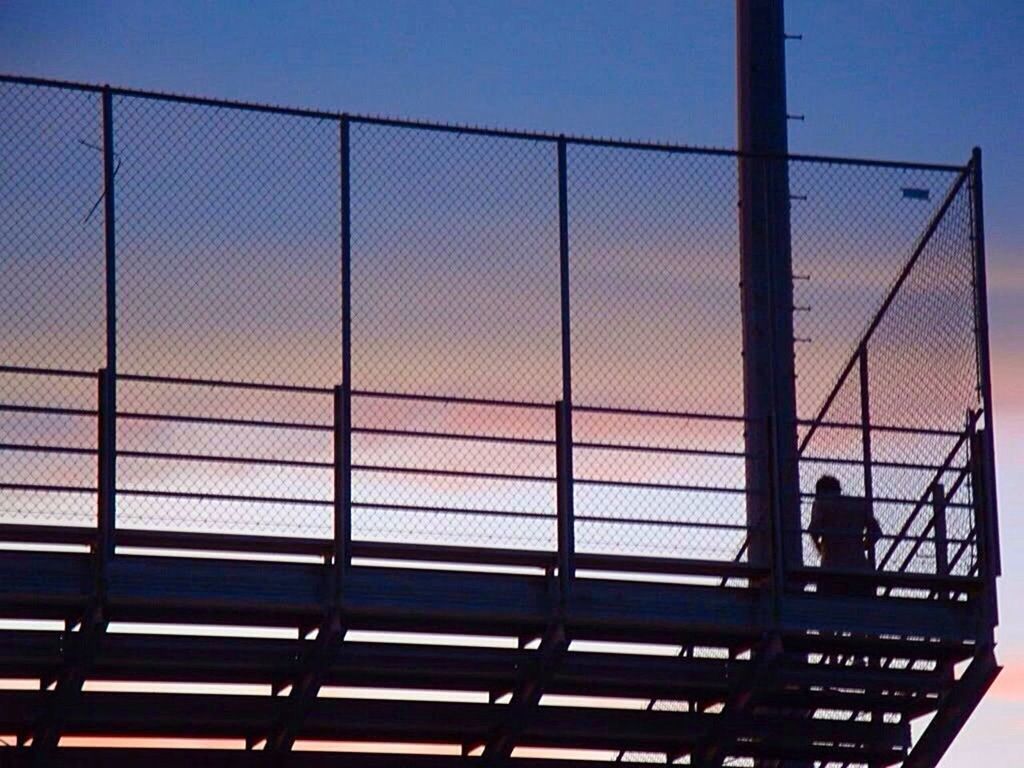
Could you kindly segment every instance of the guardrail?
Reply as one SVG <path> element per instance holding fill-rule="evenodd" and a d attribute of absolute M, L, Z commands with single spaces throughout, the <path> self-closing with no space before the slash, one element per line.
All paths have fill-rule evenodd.
<path fill-rule="evenodd" d="M 5 165 L 0 316 L 6 330 L 0 350 L 0 514 L 10 536 L 82 538 L 100 513 L 99 547 L 143 541 L 317 556 L 375 556 L 458 557 L 541 568 L 683 572 L 731 585 L 763 567 L 747 561 L 750 536 L 767 534 L 749 502 L 773 491 L 747 483 L 745 430 L 736 206 L 738 165 L 777 160 L 724 150 L 451 126 L 0 76 Z M 806 533 L 813 483 L 822 472 L 839 475 L 848 494 L 866 496 L 882 526 L 881 572 L 969 579 L 998 574 L 998 531 L 991 465 L 992 414 L 987 341 L 980 155 L 964 166 L 789 155 L 797 392 L 800 449 L 798 499 Z M 813 581 L 816 560 L 806 536 L 803 561 L 785 565 L 798 581 Z"/>

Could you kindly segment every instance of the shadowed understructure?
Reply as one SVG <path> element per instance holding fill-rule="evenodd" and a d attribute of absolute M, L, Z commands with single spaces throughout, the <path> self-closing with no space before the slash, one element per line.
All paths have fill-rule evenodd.
<path fill-rule="evenodd" d="M 0 689 L 0 731 L 19 746 L 0 750 L 0 765 L 295 765 L 574 768 L 588 759 L 699 765 L 934 765 L 994 679 L 995 580 L 1000 571 L 994 482 L 980 151 L 961 167 L 668 146 L 416 123 L 3 76 L 0 80 L 0 540 L 0 677 L 34 683 Z M 795 413 L 753 411 L 745 399 L 746 297 L 741 254 L 779 242 L 778 215 L 788 220 L 791 364 L 771 374 L 789 381 Z M 809 531 L 815 482 L 829 473 L 879 521 L 869 569 L 823 569 Z M 784 172 L 787 202 L 756 231 L 743 230 L 743 206 L 752 189 L 776 189 Z M 201 752 L 180 749 L 178 739 L 207 740 Z M 796 437 L 791 454 L 775 450 L 786 432 Z M 933 717 L 915 741 L 910 722 Z"/>

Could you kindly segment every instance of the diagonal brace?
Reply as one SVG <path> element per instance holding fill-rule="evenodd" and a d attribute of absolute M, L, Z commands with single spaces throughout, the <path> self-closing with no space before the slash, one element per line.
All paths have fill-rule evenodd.
<path fill-rule="evenodd" d="M 546 631 L 536 652 L 538 656 L 527 669 L 513 692 L 511 701 L 507 706 L 508 714 L 486 744 L 483 754 L 483 765 L 490 766 L 503 764 L 511 755 L 517 741 L 539 703 L 545 689 L 568 648 L 568 642 L 564 624 L 560 621 L 551 625 Z"/>
<path fill-rule="evenodd" d="M 291 750 L 306 717 L 315 703 L 328 671 L 338 654 L 345 631 L 340 610 L 334 607 L 328 612 L 320 626 L 316 638 L 301 659 L 299 667 L 280 717 L 267 738 L 265 750 L 269 752 L 286 752 Z"/>
<path fill-rule="evenodd" d="M 64 661 L 51 679 L 41 681 L 44 689 L 53 687 L 32 735 L 32 746 L 36 756 L 44 756 L 57 747 L 64 724 L 81 691 L 107 626 L 101 602 L 94 599 L 87 608 L 82 618 L 78 631 L 68 631 L 63 634 L 64 648 L 63 653 Z"/>
<path fill-rule="evenodd" d="M 731 691 L 721 713 L 709 732 L 705 741 L 694 749 L 691 755 L 691 764 L 699 768 L 716 768 L 721 765 L 735 736 L 730 725 L 748 710 L 756 692 L 770 671 L 771 667 L 781 655 L 783 649 L 781 639 L 777 634 L 771 634 L 762 644 L 756 660 L 752 662 L 752 668 L 746 671 Z M 676 756 L 670 755 L 670 762 Z"/>
<path fill-rule="evenodd" d="M 904 768 L 934 768 L 939 762 L 1002 669 L 997 663 L 992 646 L 988 645 L 979 649 L 967 669 L 944 698 L 936 714 L 903 763 Z"/>

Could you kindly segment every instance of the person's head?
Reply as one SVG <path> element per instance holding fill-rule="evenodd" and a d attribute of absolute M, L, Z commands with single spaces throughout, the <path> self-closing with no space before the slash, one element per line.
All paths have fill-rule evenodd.
<path fill-rule="evenodd" d="M 817 482 L 815 488 L 816 497 L 829 497 L 841 495 L 842 491 L 841 485 L 837 478 L 827 474 L 820 477 Z"/>

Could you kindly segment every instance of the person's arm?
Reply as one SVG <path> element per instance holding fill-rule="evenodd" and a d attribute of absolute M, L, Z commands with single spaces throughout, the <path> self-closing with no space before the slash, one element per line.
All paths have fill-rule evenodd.
<path fill-rule="evenodd" d="M 812 510 L 811 519 L 808 531 L 811 537 L 816 549 L 820 556 L 824 555 L 823 546 L 824 520 L 824 506 L 819 500 L 815 500 L 812 506 Z"/>
<path fill-rule="evenodd" d="M 865 513 L 866 517 L 865 532 L 865 551 L 871 563 L 874 563 L 874 549 L 876 544 L 882 535 L 881 528 L 870 507 L 865 500 Z"/>

